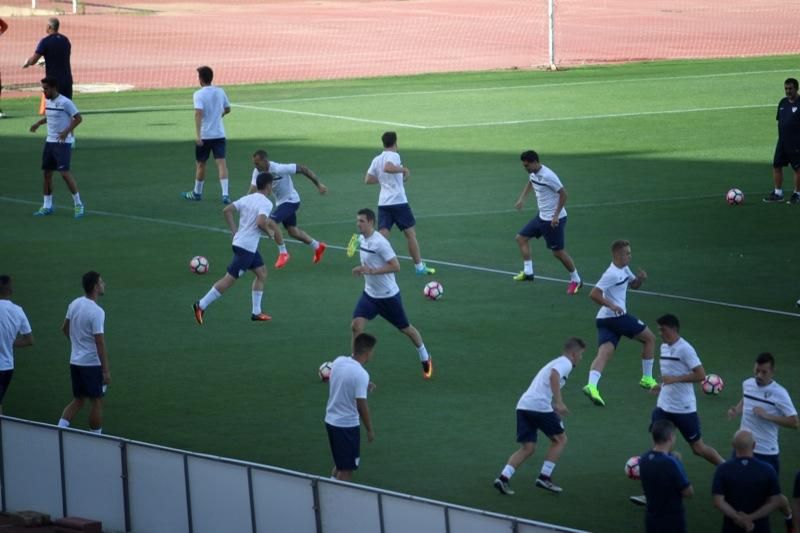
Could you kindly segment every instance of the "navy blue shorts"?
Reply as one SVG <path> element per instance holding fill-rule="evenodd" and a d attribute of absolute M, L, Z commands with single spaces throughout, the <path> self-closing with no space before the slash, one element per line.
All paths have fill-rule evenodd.
<path fill-rule="evenodd" d="M 386 298 L 373 298 L 364 291 L 359 299 L 353 312 L 353 318 L 364 318 L 371 320 L 379 315 L 396 327 L 401 330 L 405 329 L 410 325 L 403 307 L 401 297 L 399 291 L 396 295 Z"/>
<path fill-rule="evenodd" d="M 793 490 L 792 497 L 796 499 L 800 497 L 800 471 L 798 471 L 795 477 Z"/>
<path fill-rule="evenodd" d="M 55 170 L 61 172 L 70 170 L 72 143 L 60 143 L 46 142 L 43 149 L 42 162 L 41 170 L 50 171 Z"/>
<path fill-rule="evenodd" d="M 232 246 L 234 256 L 231 262 L 227 268 L 227 272 L 233 277 L 238 279 L 240 275 L 249 270 L 253 270 L 264 265 L 264 262 L 258 251 L 252 252 L 249 251 L 237 246 Z"/>
<path fill-rule="evenodd" d="M 520 409 L 517 409 L 517 442 L 521 443 L 530 442 L 537 442 L 537 431 L 540 430 L 549 437 L 552 437 L 564 433 L 564 426 L 562 421 L 556 412 L 545 413 Z"/>
<path fill-rule="evenodd" d="M 296 213 L 299 209 L 301 203 L 285 203 L 278 205 L 275 209 L 268 217 L 278 223 L 282 223 L 285 228 L 297 226 L 297 222 Z"/>
<path fill-rule="evenodd" d="M 103 384 L 102 367 L 98 365 L 96 366 L 82 366 L 70 364 L 73 398 L 103 398 Z"/>
<path fill-rule="evenodd" d="M 553 251 L 558 251 L 564 249 L 565 245 L 565 229 L 567 222 L 567 217 L 560 218 L 558 227 L 552 228 L 551 222 L 543 220 L 538 215 L 529 221 L 518 233 L 519 235 L 530 238 L 537 238 L 544 237 L 547 248 Z"/>
<path fill-rule="evenodd" d="M 8 369 L 10 370 L 0 371 L 0 405 L 1 405 L 5 394 L 9 387 L 12 379 L 13 373 L 13 369 Z"/>
<path fill-rule="evenodd" d="M 203 144 L 200 146 L 195 145 L 195 151 L 196 161 L 200 162 L 204 162 L 208 160 L 211 153 L 213 153 L 214 159 L 225 159 L 226 151 L 226 138 L 218 138 L 216 139 L 202 139 Z"/>
<path fill-rule="evenodd" d="M 396 224 L 398 228 L 402 231 L 415 226 L 416 222 L 408 202 L 403 204 L 398 204 L 378 207 L 378 230 L 385 229 L 391 230 L 392 226 Z"/>
<path fill-rule="evenodd" d="M 778 454 L 770 455 L 755 453 L 752 455 L 757 459 L 771 465 L 775 470 L 776 474 L 780 475 L 780 463 Z"/>
<path fill-rule="evenodd" d="M 345 428 L 333 426 L 325 423 L 330 446 L 336 469 L 342 471 L 350 471 L 357 470 L 360 462 L 360 426 L 350 427 Z"/>
<path fill-rule="evenodd" d="M 773 162 L 773 168 L 782 168 L 791 165 L 792 169 L 796 170 L 800 169 L 800 146 L 795 147 L 782 142 L 779 140 L 776 146 Z"/>
<path fill-rule="evenodd" d="M 598 330 L 598 346 L 605 344 L 607 342 L 612 342 L 615 348 L 622 336 L 633 338 L 646 329 L 646 325 L 634 316 L 629 314 L 626 314 L 621 316 L 601 319 L 596 319 L 596 326 Z"/>
<path fill-rule="evenodd" d="M 696 412 L 688 413 L 673 413 L 667 412 L 660 408 L 656 407 L 652 412 L 651 417 L 651 424 L 650 429 L 652 429 L 652 424 L 658 420 L 669 420 L 677 427 L 686 441 L 691 444 L 701 439 L 701 435 L 700 422 L 699 417 Z"/>

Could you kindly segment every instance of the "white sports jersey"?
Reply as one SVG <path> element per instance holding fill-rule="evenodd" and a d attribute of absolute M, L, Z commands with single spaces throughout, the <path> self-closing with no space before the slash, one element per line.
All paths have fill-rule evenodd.
<path fill-rule="evenodd" d="M 370 237 L 359 236 L 360 261 L 362 265 L 375 269 L 382 268 L 392 259 L 396 257 L 395 253 L 387 239 L 376 230 Z M 394 272 L 384 274 L 370 275 L 364 275 L 365 285 L 365 291 L 371 298 L 385 298 L 392 297 L 400 291 L 396 282 Z"/>
<path fill-rule="evenodd" d="M 22 308 L 7 299 L 0 299 L 0 371 L 11 370 L 14 368 L 14 360 L 13 345 L 18 335 L 26 335 L 32 332 L 29 322 Z"/>
<path fill-rule="evenodd" d="M 743 409 L 740 429 L 750 430 L 756 442 L 755 453 L 767 455 L 779 455 L 778 433 L 780 427 L 775 423 L 757 416 L 752 412 L 755 407 L 762 407 L 767 414 L 779 416 L 795 416 L 797 412 L 786 389 L 774 381 L 763 387 L 757 385 L 755 378 L 749 378 L 742 383 L 743 393 Z"/>
<path fill-rule="evenodd" d="M 381 188 L 379 197 L 378 206 L 384 206 L 408 203 L 404 187 L 404 178 L 402 172 L 396 173 L 388 173 L 384 172 L 384 167 L 386 162 L 390 162 L 399 167 L 402 166 L 401 160 L 399 154 L 393 151 L 385 151 L 374 158 L 368 170 L 368 174 L 377 177 Z"/>
<path fill-rule="evenodd" d="M 547 364 L 536 374 L 529 387 L 521 397 L 518 402 L 516 409 L 526 410 L 540 412 L 554 412 L 552 404 L 553 398 L 553 393 L 550 384 L 551 371 L 554 370 L 560 375 L 560 388 L 563 388 L 573 368 L 572 362 L 566 356 L 562 355 Z"/>
<path fill-rule="evenodd" d="M 529 178 L 535 192 L 539 211 L 539 218 L 546 221 L 552 220 L 559 202 L 559 191 L 563 189 L 563 185 L 557 175 L 550 169 L 543 164 L 538 172 L 530 174 Z M 558 217 L 560 219 L 567 216 L 566 210 L 562 207 Z"/>
<path fill-rule="evenodd" d="M 52 100 L 46 99 L 46 105 L 45 112 L 47 123 L 47 135 L 46 142 L 55 143 L 60 142 L 58 138 L 59 134 L 64 130 L 68 128 L 74 116 L 80 113 L 72 101 L 63 95 L 59 95 L 56 99 Z M 74 137 L 71 132 L 64 141 L 71 144 L 74 142 Z"/>
<path fill-rule="evenodd" d="M 661 376 L 674 376 L 690 374 L 692 370 L 702 364 L 694 348 L 684 338 L 680 338 L 671 345 L 662 342 L 659 361 Z M 662 385 L 656 406 L 669 413 L 691 413 L 696 412 L 696 400 L 693 383 L 682 382 Z"/>
<path fill-rule="evenodd" d="M 233 238 L 232 244 L 251 252 L 257 251 L 259 241 L 262 233 L 260 228 L 257 225 L 257 219 L 259 215 L 269 216 L 273 206 L 271 201 L 265 196 L 257 191 L 237 199 L 233 204 L 239 213 L 239 221 L 238 230 Z"/>
<path fill-rule="evenodd" d="M 360 422 L 356 399 L 366 399 L 369 385 L 369 375 L 360 363 L 349 356 L 339 356 L 333 361 L 329 383 L 329 397 L 326 409 L 325 422 L 333 426 L 346 428 L 359 426 Z"/>
<path fill-rule="evenodd" d="M 292 176 L 297 173 L 296 164 L 283 164 L 270 161 L 268 172 L 272 174 L 274 178 L 272 186 L 273 193 L 276 199 L 276 205 L 280 205 L 284 203 L 300 203 L 300 197 L 293 184 Z M 254 168 L 251 181 L 252 186 L 256 187 L 256 178 L 262 172 L 256 168 Z"/>
<path fill-rule="evenodd" d="M 70 342 L 72 347 L 70 363 L 79 366 L 101 366 L 94 335 L 104 334 L 105 312 L 95 301 L 83 296 L 72 301 L 68 307 L 66 317 L 69 321 Z"/>
<path fill-rule="evenodd" d="M 214 86 L 205 86 L 195 92 L 193 96 L 194 106 L 194 110 L 201 110 L 203 114 L 201 122 L 201 139 L 213 139 L 226 138 L 223 122 L 223 115 L 224 109 L 230 107 L 230 103 L 226 94 L 222 88 Z"/>
<path fill-rule="evenodd" d="M 603 297 L 620 307 L 626 313 L 626 299 L 628 284 L 635 280 L 635 276 L 627 265 L 621 269 L 612 262 L 595 286 L 603 291 Z M 617 316 L 609 307 L 602 306 L 596 316 L 597 319 L 606 318 L 611 318 Z"/>

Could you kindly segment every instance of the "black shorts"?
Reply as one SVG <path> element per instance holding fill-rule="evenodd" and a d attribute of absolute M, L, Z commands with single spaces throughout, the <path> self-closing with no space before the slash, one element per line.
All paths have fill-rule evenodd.
<path fill-rule="evenodd" d="M 701 439 L 702 435 L 701 433 L 699 417 L 696 412 L 686 413 L 673 413 L 665 411 L 657 406 L 651 414 L 651 429 L 654 422 L 665 419 L 671 421 L 679 430 L 686 441 L 691 444 Z"/>
<path fill-rule="evenodd" d="M 209 158 L 210 154 L 213 153 L 214 159 L 225 159 L 226 153 L 226 138 L 219 138 L 215 139 L 202 139 L 202 145 L 200 146 L 195 145 L 196 162 L 206 162 Z"/>
<path fill-rule="evenodd" d="M 43 147 L 42 162 L 41 169 L 47 171 L 54 171 L 65 172 L 70 170 L 72 143 L 60 143 L 46 142 Z"/>
<path fill-rule="evenodd" d="M 779 139 L 776 146 L 773 162 L 773 168 L 782 168 L 790 165 L 794 171 L 800 169 L 800 144 L 791 144 L 783 142 Z"/>
<path fill-rule="evenodd" d="M 13 376 L 13 369 L 9 369 L 11 370 L 0 371 L 0 403 L 1 405 L 5 394 L 9 387 Z"/>
<path fill-rule="evenodd" d="M 326 427 L 330 445 L 335 465 L 337 470 L 346 471 L 357 470 L 360 462 L 360 426 L 348 427 L 347 428 L 334 426 L 326 423 Z"/>
<path fill-rule="evenodd" d="M 546 435 L 551 439 L 555 436 L 564 433 L 564 425 L 558 414 L 554 412 L 539 412 L 521 409 L 517 409 L 516 413 L 517 417 L 517 443 L 533 442 L 537 442 L 537 431 L 541 430 Z"/>
<path fill-rule="evenodd" d="M 559 225 L 553 228 L 550 221 L 542 220 L 538 215 L 529 221 L 517 234 L 529 238 L 544 238 L 547 248 L 553 251 L 558 251 L 564 249 L 565 245 L 565 229 L 567 222 L 566 216 L 559 219 Z"/>
<path fill-rule="evenodd" d="M 102 368 L 100 365 L 94 366 L 82 366 L 70 364 L 73 395 L 74 398 L 103 398 L 103 383 Z"/>

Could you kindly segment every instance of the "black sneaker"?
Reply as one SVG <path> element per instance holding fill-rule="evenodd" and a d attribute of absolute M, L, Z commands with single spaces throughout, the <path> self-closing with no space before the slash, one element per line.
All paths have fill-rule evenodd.
<path fill-rule="evenodd" d="M 793 204 L 795 204 L 800 203 L 800 192 L 793 192 L 788 201 L 788 203 Z"/>
<path fill-rule="evenodd" d="M 551 478 L 547 477 L 539 476 L 535 482 L 535 486 L 546 490 L 555 493 L 561 493 L 563 489 L 559 486 L 552 482 Z"/>
<path fill-rule="evenodd" d="M 508 495 L 512 495 L 516 493 L 511 489 L 509 481 L 499 477 L 494 480 L 494 486 L 501 494 Z"/>
<path fill-rule="evenodd" d="M 773 191 L 767 196 L 763 198 L 763 202 L 768 203 L 770 203 L 783 202 L 784 198 L 783 194 L 778 195 Z"/>

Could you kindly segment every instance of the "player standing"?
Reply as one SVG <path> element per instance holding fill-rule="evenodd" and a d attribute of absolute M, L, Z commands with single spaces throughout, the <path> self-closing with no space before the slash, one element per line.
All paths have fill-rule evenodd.
<path fill-rule="evenodd" d="M 627 312 L 626 307 L 627 290 L 629 286 L 633 289 L 639 289 L 648 276 L 642 269 L 636 276 L 630 269 L 631 251 L 629 240 L 618 240 L 611 244 L 612 262 L 590 293 L 590 298 L 601 307 L 596 317 L 596 324 L 598 331 L 598 352 L 591 366 L 588 382 L 583 391 L 595 405 L 604 407 L 605 403 L 599 393 L 598 384 L 605 366 L 612 357 L 622 336 L 635 339 L 643 344 L 642 353 L 642 361 L 643 375 L 640 381 L 640 386 L 649 390 L 655 387 L 657 383 L 652 376 L 655 341 L 655 336 L 643 322 Z"/>
<path fill-rule="evenodd" d="M 282 244 L 283 240 L 280 228 L 268 217 L 273 205 L 267 197 L 271 192 L 273 177 L 268 173 L 262 173 L 257 176 L 256 182 L 257 192 L 244 196 L 224 208 L 223 215 L 233 236 L 232 246 L 233 258 L 224 276 L 217 281 L 203 298 L 192 305 L 197 323 L 203 325 L 205 311 L 209 305 L 219 298 L 231 287 L 244 272 L 252 270 L 256 276 L 252 286 L 252 321 L 268 321 L 272 318 L 261 310 L 264 284 L 267 276 L 267 271 L 262 258 L 258 251 L 258 246 L 261 234 L 273 234 L 277 243 Z M 234 210 L 239 212 L 239 226 L 234 222 Z"/>
<path fill-rule="evenodd" d="M 22 68 L 27 68 L 37 63 L 43 56 L 45 60 L 45 71 L 46 77 L 55 79 L 61 94 L 72 101 L 73 95 L 73 79 L 71 69 L 71 44 L 68 38 L 59 32 L 60 22 L 58 18 L 49 18 L 46 31 L 47 35 L 39 41 L 34 54 L 23 64 Z"/>
<path fill-rule="evenodd" d="M 419 332 L 407 319 L 394 273 L 400 270 L 399 260 L 387 239 L 379 232 L 375 231 L 375 213 L 369 209 L 360 209 L 357 216 L 357 227 L 360 234 L 358 244 L 361 265 L 352 268 L 353 276 L 364 276 L 365 288 L 353 312 L 351 327 L 353 340 L 363 332 L 367 322 L 379 315 L 393 325 L 409 338 L 417 349 L 422 366 L 424 379 L 431 378 L 433 370 L 432 361 Z"/>
<path fill-rule="evenodd" d="M 510 480 L 520 465 L 535 453 L 537 440 L 537 433 L 540 429 L 551 441 L 539 476 L 536 481 L 536 486 L 555 493 L 562 493 L 562 488 L 552 482 L 552 473 L 567 443 L 567 438 L 561 418 L 569 412 L 561 397 L 561 389 L 566 383 L 568 376 L 581 359 L 585 346 L 583 340 L 573 337 L 565 342 L 562 355 L 546 364 L 536 375 L 528 388 L 519 400 L 516 408 L 517 420 L 517 440 L 520 444 L 520 448 L 510 456 L 500 475 L 494 481 L 495 488 L 503 494 L 510 495 L 515 493 L 510 487 Z"/>
<path fill-rule="evenodd" d="M 226 205 L 230 203 L 229 194 L 228 172 L 226 162 L 226 137 L 222 118 L 231 111 L 230 103 L 224 89 L 212 85 L 214 73 L 209 66 L 202 66 L 197 69 L 199 81 L 201 88 L 194 93 L 193 97 L 195 113 L 195 146 L 196 169 L 195 185 L 193 190 L 183 193 L 183 197 L 188 200 L 197 201 L 201 200 L 203 191 L 207 161 L 212 152 L 217 166 L 222 192 L 222 202 Z"/>
<path fill-rule="evenodd" d="M 778 139 L 775 150 L 773 162 L 773 169 L 774 191 L 764 198 L 764 202 L 782 202 L 784 198 L 783 189 L 783 168 L 789 164 L 794 172 L 794 190 L 788 202 L 793 204 L 800 203 L 800 115 L 797 111 L 800 106 L 798 99 L 798 80 L 794 78 L 787 78 L 784 83 L 785 97 L 781 99 L 777 107 L 776 117 L 778 128 Z"/>
<path fill-rule="evenodd" d="M 317 188 L 321 195 L 327 194 L 327 187 L 319 181 L 313 171 L 303 165 L 294 163 L 284 164 L 270 161 L 266 150 L 257 150 L 252 157 L 254 168 L 250 190 L 252 194 L 256 189 L 256 179 L 258 174 L 262 172 L 268 172 L 274 176 L 272 188 L 277 204 L 274 212 L 269 217 L 277 223 L 282 223 L 289 235 L 312 247 L 314 251 L 313 263 L 317 263 L 321 260 L 326 248 L 326 243 L 315 240 L 297 226 L 297 218 L 296 214 L 300 206 L 300 197 L 295 188 L 292 179 L 293 175 L 299 173 L 307 177 Z M 279 256 L 275 264 L 275 268 L 284 268 L 290 257 L 284 243 L 279 248 Z"/>
<path fill-rule="evenodd" d="M 520 211 L 528 194 L 533 190 L 536 197 L 539 211 L 536 217 L 530 220 L 517 234 L 516 238 L 523 260 L 523 270 L 512 279 L 519 281 L 534 281 L 534 267 L 529 243 L 530 239 L 544 237 L 546 245 L 569 272 L 570 280 L 567 289 L 567 295 L 575 295 L 583 284 L 572 259 L 564 247 L 567 213 L 564 207 L 567 200 L 567 194 L 558 176 L 549 168 L 541 164 L 537 152 L 530 150 L 522 153 L 520 157 L 523 166 L 530 175 L 514 207 Z"/>
<path fill-rule="evenodd" d="M 427 267 L 422 261 L 415 228 L 416 222 L 406 196 L 404 185 L 410 175 L 409 169 L 402 165 L 398 152 L 397 133 L 389 131 L 382 135 L 383 152 L 374 158 L 368 170 L 364 180 L 366 184 L 380 184 L 380 191 L 378 205 L 378 227 L 381 234 L 387 239 L 392 227 L 395 223 L 406 237 L 409 251 L 415 266 L 415 271 L 417 275 L 435 274 L 435 269 Z"/>
<path fill-rule="evenodd" d="M 14 366 L 14 348 L 31 346 L 34 342 L 30 323 L 22 308 L 11 301 L 12 291 L 11 278 L 6 275 L 0 275 L 0 414 L 2 414 L 2 402 L 13 376 Z"/>

